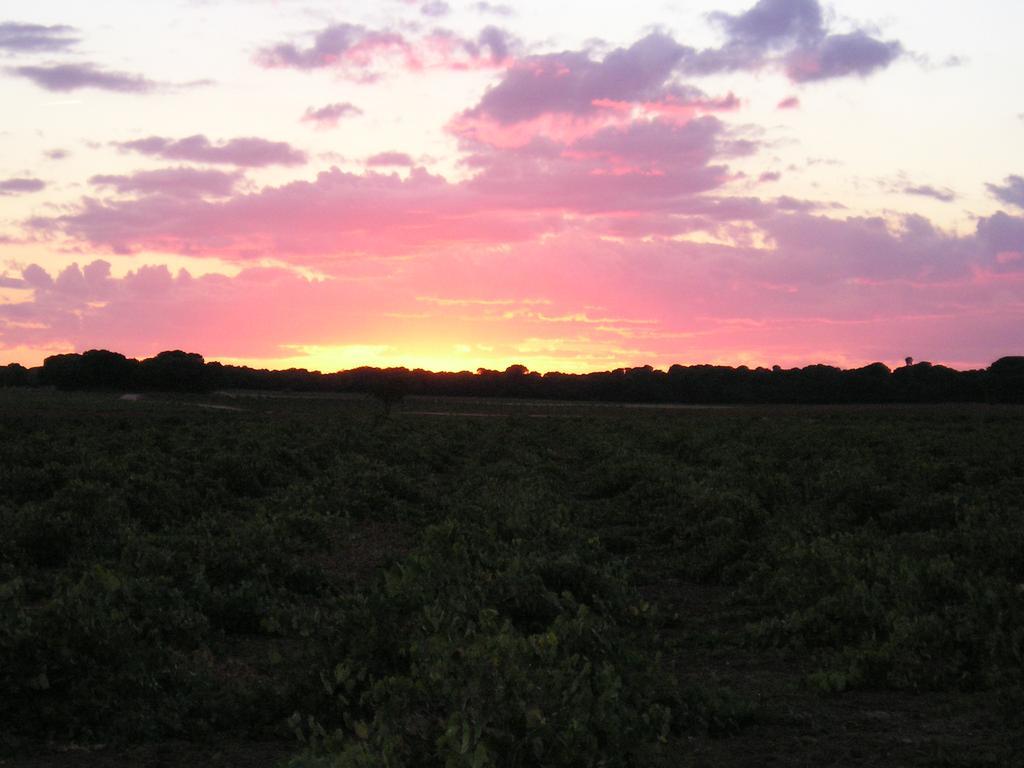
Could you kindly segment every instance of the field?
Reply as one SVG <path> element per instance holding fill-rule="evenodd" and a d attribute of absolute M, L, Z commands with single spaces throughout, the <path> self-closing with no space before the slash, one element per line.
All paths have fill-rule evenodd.
<path fill-rule="evenodd" d="M 659 408 L 410 397 L 386 419 L 369 398 L 316 396 L 146 396 L 142 398 L 0 389 L 0 764 L 36 768 L 158 766 L 496 766 L 1011 766 L 1024 752 L 1024 406 Z"/>

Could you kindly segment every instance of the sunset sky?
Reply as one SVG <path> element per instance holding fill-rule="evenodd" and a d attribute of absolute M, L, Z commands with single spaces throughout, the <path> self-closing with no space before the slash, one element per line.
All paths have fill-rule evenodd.
<path fill-rule="evenodd" d="M 382 0 L 360 3 L 312 0 L 4 0 L 0 15 L 0 363 L 38 364 L 49 354 L 105 347 L 137 358 L 179 348 L 228 363 L 333 370 L 365 365 L 467 370 L 523 364 L 534 370 L 589 371 L 644 364 L 859 365 L 878 360 L 894 366 L 908 355 L 965 369 L 1024 352 L 1024 57 L 1024 4 L 1018 0 L 676 0 L 562 0 Z"/>

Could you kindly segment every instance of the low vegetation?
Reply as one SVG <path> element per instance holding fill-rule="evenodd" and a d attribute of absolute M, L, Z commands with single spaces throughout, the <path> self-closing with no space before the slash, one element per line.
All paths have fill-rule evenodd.
<path fill-rule="evenodd" d="M 357 398 L 276 398 L 148 397 L 134 403 L 109 395 L 20 390 L 0 395 L 0 751 L 33 759 L 69 745 L 108 752 L 147 743 L 293 740 L 291 766 L 649 766 L 699 764 L 701 749 L 714 750 L 716 764 L 741 765 L 741 751 L 792 738 L 806 749 L 806 762 L 788 745 L 790 764 L 815 764 L 845 742 L 815 743 L 813 720 L 828 722 L 838 706 L 879 718 L 875 693 L 930 713 L 929 728 L 885 730 L 843 753 L 851 764 L 1006 765 L 1020 745 L 1015 719 L 1024 700 L 1024 411 L 1008 406 L 849 409 L 823 408 L 645 411 L 618 408 L 495 406 L 477 416 L 432 416 L 451 404 L 408 401 L 383 421 L 376 405 Z"/>

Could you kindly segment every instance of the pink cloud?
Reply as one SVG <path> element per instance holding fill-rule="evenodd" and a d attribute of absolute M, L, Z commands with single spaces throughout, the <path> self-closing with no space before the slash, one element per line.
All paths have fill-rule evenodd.
<path fill-rule="evenodd" d="M 416 260 L 361 259 L 346 261 L 332 279 L 310 280 L 281 269 L 247 269 L 234 278 L 216 274 L 199 277 L 153 265 L 114 278 L 105 262 L 70 266 L 55 274 L 34 266 L 24 269 L 20 281 L 33 292 L 30 301 L 0 306 L 0 347 L 65 344 L 69 348 L 113 347 L 137 356 L 179 347 L 201 350 L 209 357 L 273 358 L 294 356 L 301 345 L 382 345 L 411 354 L 427 339 L 433 346 L 485 344 L 508 363 L 556 358 L 590 367 L 706 361 L 753 364 L 827 362 L 856 365 L 876 360 L 897 361 L 907 354 L 936 361 L 984 365 L 1024 342 L 1023 271 L 1001 274 L 971 268 L 930 276 L 916 264 L 897 275 L 853 259 L 836 260 L 815 275 L 805 276 L 797 267 L 820 253 L 806 243 L 820 231 L 799 216 L 793 224 L 808 241 L 768 256 L 760 250 L 671 241 L 609 242 L 578 232 L 486 252 L 471 248 L 428 254 Z M 869 244 L 890 249 L 893 260 L 917 247 L 907 239 L 935 237 L 913 228 L 885 237 L 877 233 Z M 853 220 L 853 232 L 865 225 Z"/>
<path fill-rule="evenodd" d="M 281 43 L 262 49 L 256 56 L 257 63 L 264 67 L 309 70 L 329 68 L 358 81 L 372 82 L 390 67 L 416 71 L 435 68 L 454 69 L 472 69 L 503 66 L 519 43 L 511 34 L 493 25 L 485 26 L 475 38 L 468 38 L 446 30 L 435 30 L 419 38 L 412 38 L 402 32 L 385 29 L 373 29 L 359 25 L 340 23 L 326 27 L 315 34 L 311 43 L 305 46 L 291 42 Z"/>
<path fill-rule="evenodd" d="M 90 178 L 89 183 L 95 186 L 112 188 L 120 194 L 138 194 L 145 195 L 158 194 L 182 197 L 209 195 L 222 197 L 230 195 L 241 178 L 240 172 L 228 173 L 218 170 L 178 167 L 144 171 L 138 171 L 129 175 L 97 175 Z"/>
<path fill-rule="evenodd" d="M 313 182 L 295 182 L 279 187 L 268 187 L 259 192 L 240 194 L 223 201 L 153 196 L 124 200 L 86 198 L 77 213 L 33 222 L 38 229 L 58 228 L 79 239 L 123 253 L 143 249 L 177 253 L 215 253 L 227 258 L 244 259 L 261 256 L 296 257 L 301 261 L 312 256 L 334 258 L 345 253 L 406 253 L 450 242 L 499 242 L 523 240 L 560 225 L 549 213 L 520 212 L 513 215 L 471 195 L 465 186 L 454 184 L 416 168 L 405 180 L 394 174 L 351 174 L 334 169 L 319 174 Z"/>
<path fill-rule="evenodd" d="M 164 159 L 202 163 L 235 165 L 242 167 L 260 167 L 274 165 L 300 165 L 307 161 L 306 154 L 285 142 L 271 141 L 257 137 L 241 137 L 218 143 L 212 142 L 204 135 L 198 134 L 180 139 L 155 136 L 124 142 L 115 142 L 115 146 L 125 152 L 134 152 Z"/>
<path fill-rule="evenodd" d="M 332 103 L 319 108 L 308 108 L 301 121 L 315 123 L 318 127 L 331 128 L 336 127 L 341 120 L 348 117 L 354 117 L 363 114 L 362 110 L 348 102 Z"/>
<path fill-rule="evenodd" d="M 570 143 L 536 140 L 525 146 L 507 149 L 477 145 L 465 161 L 476 175 L 456 183 L 414 167 L 406 179 L 393 174 L 322 172 L 312 182 L 297 182 L 215 200 L 167 194 L 134 198 L 85 198 L 77 211 L 31 222 L 37 230 L 60 230 L 78 240 L 119 252 L 153 250 L 181 253 L 216 253 L 236 260 L 269 255 L 300 260 L 313 254 L 322 261 L 348 253 L 407 253 L 467 242 L 496 243 L 522 240 L 561 230 L 573 216 L 601 213 L 659 211 L 667 215 L 708 214 L 713 206 L 697 196 L 722 186 L 730 177 L 723 159 L 752 153 L 757 145 L 733 137 L 719 119 L 707 115 L 682 124 L 658 119 L 605 128 Z M 106 177 L 108 183 L 142 192 L 155 188 L 158 177 L 143 174 L 132 177 Z M 390 153 L 374 160 L 375 164 L 412 164 L 412 158 Z M 176 171 L 178 187 L 200 184 L 198 173 Z"/>
<path fill-rule="evenodd" d="M 366 165 L 370 167 L 410 167 L 415 165 L 415 161 L 409 154 L 395 151 L 388 151 L 375 154 L 366 159 Z"/>

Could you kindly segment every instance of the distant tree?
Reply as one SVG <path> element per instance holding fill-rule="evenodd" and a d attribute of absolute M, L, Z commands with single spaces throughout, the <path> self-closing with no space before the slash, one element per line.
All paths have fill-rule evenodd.
<path fill-rule="evenodd" d="M 17 363 L 12 363 L 8 365 L 0 367 L 0 387 L 19 386 L 25 386 L 28 382 L 28 370 L 23 366 Z"/>
<path fill-rule="evenodd" d="M 121 354 L 105 350 L 91 350 L 81 354 L 81 371 L 86 387 L 101 389 L 123 389 L 129 386 L 137 365 L 136 360 L 130 360 Z"/>
<path fill-rule="evenodd" d="M 90 350 L 81 354 L 62 354 L 45 358 L 40 376 L 40 383 L 53 385 L 63 389 L 123 389 L 129 387 L 133 380 L 138 361 L 128 359 L 124 355 L 106 350 Z"/>
<path fill-rule="evenodd" d="M 138 381 L 145 388 L 169 391 L 186 391 L 195 392 L 210 391 L 211 381 L 207 374 L 203 357 L 197 353 L 187 353 L 180 350 L 163 351 L 152 358 L 145 359 L 140 363 Z"/>
<path fill-rule="evenodd" d="M 404 399 L 408 389 L 407 378 L 403 375 L 396 373 L 382 372 L 386 373 L 370 388 L 370 394 L 380 403 L 382 411 L 380 415 L 381 419 L 387 419 L 395 406 L 400 404 Z"/>
<path fill-rule="evenodd" d="M 381 403 L 381 418 L 387 418 L 407 394 L 450 396 L 542 398 L 587 401 L 710 403 L 796 403 L 947 402 L 1024 402 L 1024 357 L 1003 357 L 984 370 L 960 371 L 907 357 L 904 365 L 891 370 L 881 362 L 846 371 L 830 365 L 809 365 L 803 368 L 756 368 L 713 365 L 673 365 L 665 371 L 643 366 L 580 374 L 531 372 L 522 364 L 509 365 L 503 372 L 489 369 L 443 373 L 398 368 L 384 369 L 365 367 L 331 373 L 294 369 L 276 371 L 204 362 L 201 355 L 173 350 L 140 362 L 106 350 L 92 350 L 83 354 L 52 355 L 41 366 L 27 371 L 19 365 L 0 367 L 0 386 L 15 384 L 46 384 L 68 389 L 134 387 L 180 391 L 205 391 L 215 388 L 365 393 Z"/>
<path fill-rule="evenodd" d="M 1019 356 L 1001 358 L 993 363 L 988 370 L 990 397 L 998 402 L 1024 402 L 1024 357 Z"/>
<path fill-rule="evenodd" d="M 891 371 L 884 363 L 876 362 L 858 369 L 849 370 L 844 372 L 844 389 L 846 396 L 844 400 L 851 402 L 883 402 L 891 399 Z"/>

